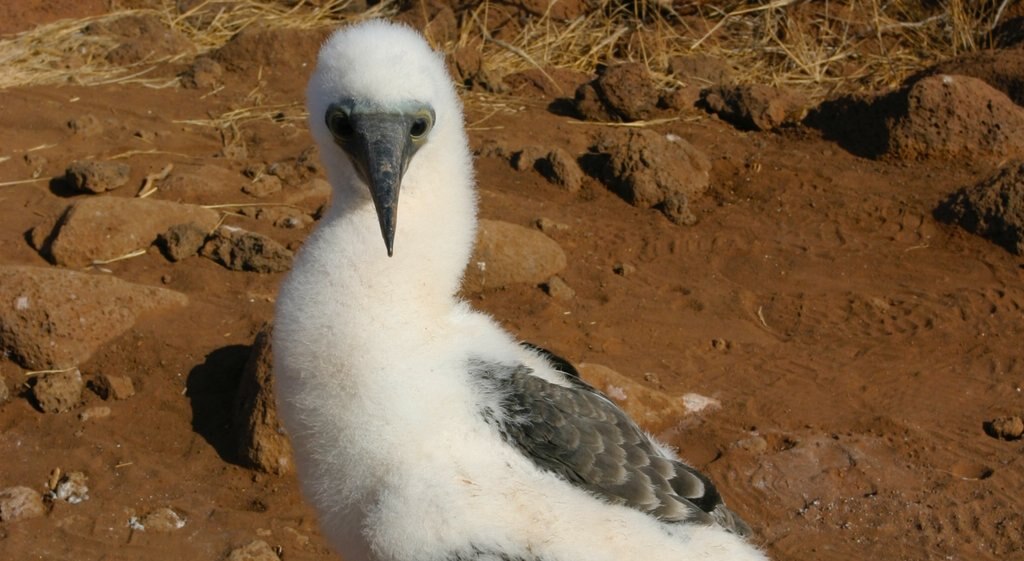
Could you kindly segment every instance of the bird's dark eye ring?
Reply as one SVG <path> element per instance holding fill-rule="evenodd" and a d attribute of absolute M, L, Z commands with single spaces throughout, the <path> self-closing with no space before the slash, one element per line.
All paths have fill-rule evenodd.
<path fill-rule="evenodd" d="M 333 108 L 327 112 L 325 118 L 326 124 L 328 128 L 336 138 L 343 139 L 350 139 L 355 133 L 351 120 L 344 110 Z"/>
<path fill-rule="evenodd" d="M 413 121 L 410 130 L 410 136 L 414 138 L 419 138 L 426 134 L 429 128 L 429 120 L 425 117 L 419 117 Z"/>

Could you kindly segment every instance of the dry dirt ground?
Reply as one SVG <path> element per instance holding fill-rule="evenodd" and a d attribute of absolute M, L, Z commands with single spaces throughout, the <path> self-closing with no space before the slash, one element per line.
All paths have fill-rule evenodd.
<path fill-rule="evenodd" d="M 466 297 L 521 337 L 578 362 L 598 363 L 621 373 L 602 388 L 644 414 L 644 422 L 720 485 L 726 501 L 752 525 L 756 541 L 775 559 L 1024 559 L 1024 444 L 1011 423 L 999 439 L 989 421 L 1024 414 L 1024 260 L 1021 256 L 1021 179 L 996 203 L 1010 240 L 994 243 L 935 217 L 952 194 L 992 176 L 1024 155 L 1011 102 L 1006 117 L 974 115 L 970 104 L 932 117 L 933 129 L 957 122 L 970 146 L 904 134 L 902 143 L 870 145 L 898 137 L 898 112 L 958 97 L 954 87 L 931 103 L 927 91 L 865 108 L 852 102 L 816 113 L 819 123 L 743 130 L 689 101 L 653 108 L 643 131 L 691 144 L 706 157 L 707 186 L 689 191 L 683 211 L 663 200 L 634 205 L 602 184 L 600 138 L 631 130 L 577 117 L 564 109 L 576 86 L 592 77 L 552 73 L 557 89 L 537 73 L 522 77 L 500 95 L 471 90 L 464 97 L 476 162 L 482 216 L 532 228 L 539 221 L 568 258 L 558 280 L 467 290 Z M 312 144 L 301 116 L 302 93 L 319 37 L 288 34 L 275 39 L 273 52 L 227 52 L 209 73 L 185 59 L 155 71 L 170 79 L 193 68 L 197 87 L 132 84 L 10 87 L 0 94 L 0 264 L 78 271 L 187 294 L 187 304 L 171 304 L 130 319 L 77 366 L 90 388 L 71 397 L 68 412 L 46 413 L 35 387 L 44 376 L 9 347 L 12 325 L 0 326 L 6 347 L 0 368 L 9 396 L 0 407 L 0 489 L 23 486 L 45 494 L 69 471 L 87 476 L 88 497 L 78 502 L 47 498 L 42 515 L 0 522 L 0 559 L 223 559 L 235 548 L 263 539 L 285 560 L 332 559 L 292 477 L 251 470 L 238 457 L 233 414 L 238 381 L 255 336 L 271 316 L 281 268 L 272 259 L 265 272 L 239 271 L 199 255 L 172 262 L 156 244 L 130 258 L 108 262 L 89 253 L 84 265 L 44 247 L 54 220 L 67 205 L 89 199 L 132 198 L 152 183 L 158 187 L 149 200 L 215 205 L 215 222 L 263 234 L 298 251 L 325 196 L 308 184 L 319 172 L 294 164 Z M 49 325 L 75 338 L 109 319 L 105 288 L 54 293 L 79 325 Z M 128 164 L 126 185 L 102 194 L 81 194 L 63 175 L 76 159 Z M 58 18 L 101 13 L 103 3 L 56 2 L 45 9 L 2 8 L 3 33 L 12 34 Z M 531 167 L 519 152 L 542 155 L 557 148 L 582 161 L 587 172 L 568 187 L 549 180 L 551 158 Z M 220 130 L 210 121 L 230 111 L 257 105 L 278 112 Z M 264 181 L 275 161 L 311 176 Z M 117 399 L 103 383 L 126 375 L 135 387 Z M 688 393 L 712 399 L 714 404 L 695 413 L 682 398 Z M 30 305 L 8 289 L 2 316 Z M 163 219 L 127 211 L 118 221 L 156 223 Z M 95 239 L 64 239 L 64 246 L 94 245 Z M 983 98 L 989 91 L 971 90 L 964 99 Z"/>

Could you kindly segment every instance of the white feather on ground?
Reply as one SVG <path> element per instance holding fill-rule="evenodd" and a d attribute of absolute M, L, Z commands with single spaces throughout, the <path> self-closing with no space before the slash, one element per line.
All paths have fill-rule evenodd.
<path fill-rule="evenodd" d="M 301 251 L 279 294 L 273 341 L 278 401 L 283 422 L 293 443 L 300 482 L 330 543 L 348 561 L 600 561 L 765 560 L 764 555 L 744 540 L 745 525 L 723 506 L 712 484 L 640 430 L 606 398 L 582 382 L 562 359 L 517 342 L 491 319 L 460 302 L 455 295 L 472 248 L 476 222 L 474 182 L 460 104 L 441 59 L 413 29 L 374 20 L 338 31 L 323 47 L 308 88 L 309 122 L 334 193 L 331 209 Z"/>

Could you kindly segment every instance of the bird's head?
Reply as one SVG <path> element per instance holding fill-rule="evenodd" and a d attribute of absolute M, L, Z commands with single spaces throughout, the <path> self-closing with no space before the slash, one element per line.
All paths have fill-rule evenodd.
<path fill-rule="evenodd" d="M 332 183 L 337 187 L 339 183 L 357 191 L 350 194 L 358 198 L 369 196 L 375 208 L 388 254 L 393 255 L 399 195 L 403 178 L 415 155 L 430 144 L 434 136 L 451 127 L 452 121 L 461 125 L 461 114 L 453 87 L 447 75 L 442 57 L 431 49 L 421 35 L 406 26 L 375 20 L 344 28 L 335 33 L 321 49 L 307 92 L 311 131 L 319 146 Z"/>

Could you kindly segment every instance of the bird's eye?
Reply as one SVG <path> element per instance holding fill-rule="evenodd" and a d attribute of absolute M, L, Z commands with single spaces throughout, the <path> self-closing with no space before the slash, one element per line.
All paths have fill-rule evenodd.
<path fill-rule="evenodd" d="M 336 138 L 344 140 L 350 139 L 355 133 L 350 117 L 343 109 L 337 108 L 330 108 L 325 116 L 326 124 L 329 129 Z"/>
<path fill-rule="evenodd" d="M 428 128 L 428 124 L 427 119 L 421 117 L 414 120 L 410 129 L 410 135 L 415 138 L 422 137 L 426 133 Z"/>
<path fill-rule="evenodd" d="M 409 134 L 412 140 L 418 142 L 424 141 L 426 136 L 432 127 L 433 123 L 433 116 L 432 112 L 424 111 L 420 111 L 415 117 L 410 125 Z"/>

